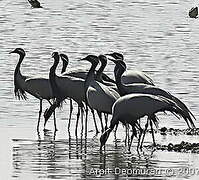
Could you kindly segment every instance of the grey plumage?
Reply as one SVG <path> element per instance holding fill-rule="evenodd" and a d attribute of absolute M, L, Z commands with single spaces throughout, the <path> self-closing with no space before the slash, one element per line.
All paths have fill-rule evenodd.
<path fill-rule="evenodd" d="M 20 99 L 27 99 L 27 97 L 26 92 L 30 94 L 40 100 L 40 106 L 38 122 L 37 127 L 37 131 L 39 131 L 39 127 L 40 119 L 42 111 L 42 100 L 44 99 L 48 101 L 51 104 L 50 100 L 54 98 L 50 84 L 49 79 L 47 78 L 43 78 L 39 77 L 39 78 L 34 77 L 30 77 L 22 75 L 20 70 L 21 64 L 26 54 L 24 50 L 21 48 L 17 48 L 13 51 L 9 53 L 15 53 L 20 55 L 19 60 L 15 69 L 14 78 L 14 88 L 15 96 L 16 96 Z M 55 120 L 55 115 L 54 118 Z M 55 128 L 56 130 L 56 125 Z"/>
<path fill-rule="evenodd" d="M 130 94 L 121 97 L 114 103 L 113 108 L 113 115 L 110 124 L 109 129 L 106 130 L 102 135 L 100 139 L 101 144 L 100 149 L 104 146 L 111 132 L 115 126 L 116 125 L 120 122 L 124 124 L 129 124 L 133 127 L 134 127 L 138 124 L 137 120 L 147 115 L 149 119 L 153 118 L 155 113 L 165 111 L 169 111 L 173 113 L 175 113 L 181 116 L 185 119 L 187 118 L 182 109 L 173 102 L 170 100 L 161 96 L 156 96 L 148 94 Z"/>

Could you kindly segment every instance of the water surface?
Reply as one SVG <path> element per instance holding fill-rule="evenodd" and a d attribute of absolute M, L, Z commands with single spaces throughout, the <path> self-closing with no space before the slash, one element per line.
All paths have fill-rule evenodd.
<path fill-rule="evenodd" d="M 81 133 L 81 123 L 78 128 L 79 136 L 75 137 L 74 132 L 76 116 L 76 106 L 73 114 L 70 135 L 67 131 L 67 122 L 69 110 L 68 101 L 62 110 L 57 110 L 57 122 L 59 130 L 55 137 L 53 131 L 53 120 L 49 121 L 47 128 L 51 131 L 43 133 L 41 124 L 40 136 L 36 132 L 36 128 L 39 105 L 38 100 L 30 96 L 26 102 L 15 99 L 13 93 L 13 77 L 14 69 L 18 60 L 18 56 L 7 54 L 16 47 L 23 47 L 26 51 L 27 55 L 22 65 L 22 73 L 31 76 L 48 76 L 49 69 L 52 62 L 51 53 L 56 50 L 67 54 L 70 59 L 69 68 L 77 67 L 89 67 L 88 63 L 80 64 L 77 60 L 89 53 L 96 54 L 118 51 L 124 54 L 128 69 L 137 69 L 148 73 L 158 87 L 164 88 L 182 100 L 191 110 L 198 120 L 199 98 L 198 94 L 199 88 L 198 52 L 199 48 L 198 19 L 190 19 L 187 14 L 189 9 L 197 3 L 189 0 L 177 1 L 144 0 L 130 1 L 109 0 L 79 1 L 72 0 L 66 1 L 61 0 L 53 1 L 48 0 L 41 2 L 44 9 L 31 9 L 29 3 L 21 0 L 16 1 L 0 0 L 0 7 L 0 62 L 0 140 L 1 144 L 0 153 L 0 179 L 73 179 L 88 178 L 117 179 L 133 175 L 129 173 L 123 173 L 116 168 L 125 170 L 139 168 L 146 170 L 152 169 L 156 170 L 160 169 L 164 172 L 156 175 L 156 179 L 169 179 L 175 169 L 174 179 L 198 179 L 197 173 L 199 158 L 198 154 L 167 152 L 145 150 L 140 156 L 136 151 L 136 140 L 133 145 L 131 154 L 128 153 L 124 143 L 125 135 L 124 127 L 120 127 L 116 137 L 112 134 L 107 144 L 105 152 L 101 155 L 99 151 L 99 136 L 95 137 L 93 118 L 89 115 L 88 135 L 86 139 Z M 160 127 L 167 127 L 186 128 L 185 121 L 176 119 L 173 115 L 160 114 Z M 177 136 L 163 136 L 156 134 L 157 142 L 162 144 L 171 142 L 178 143 L 182 141 L 198 142 L 198 137 L 181 135 Z M 139 179 L 152 179 L 153 173 L 139 175 L 133 174 Z M 105 71 L 112 77 L 113 64 L 109 63 Z M 186 168 L 191 169 L 195 168 L 195 173 L 179 174 Z M 145 145 L 151 143 L 151 136 L 148 134 Z M 110 168 L 110 172 L 106 173 L 101 170 Z M 172 169 L 171 172 L 165 173 L 167 169 Z M 48 107 L 48 103 L 44 103 L 44 108 Z"/>

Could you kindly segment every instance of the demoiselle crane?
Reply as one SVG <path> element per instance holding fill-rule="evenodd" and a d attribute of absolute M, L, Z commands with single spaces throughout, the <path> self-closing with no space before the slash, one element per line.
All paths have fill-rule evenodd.
<path fill-rule="evenodd" d="M 39 127 L 42 110 L 42 103 L 43 99 L 47 100 L 50 104 L 53 104 L 49 101 L 54 98 L 50 84 L 49 79 L 47 78 L 37 78 L 25 76 L 21 74 L 21 69 L 20 71 L 21 65 L 21 64 L 26 54 L 24 50 L 21 48 L 17 48 L 13 51 L 9 53 L 15 53 L 19 55 L 19 60 L 15 69 L 14 76 L 14 90 L 15 96 L 19 99 L 27 99 L 26 92 L 30 94 L 40 100 L 40 107 L 38 120 L 37 127 L 37 131 L 39 131 Z M 55 130 L 57 130 L 55 117 L 55 113 L 54 115 L 54 122 Z"/>
<path fill-rule="evenodd" d="M 177 104 L 170 100 L 164 97 L 160 96 L 156 96 L 148 94 L 129 94 L 119 98 L 114 104 L 113 107 L 113 115 L 110 124 L 109 128 L 101 135 L 100 140 L 101 145 L 100 146 L 100 150 L 102 150 L 102 148 L 105 144 L 111 132 L 118 123 L 121 122 L 126 125 L 126 124 L 130 124 L 131 125 L 134 130 L 137 123 L 138 124 L 137 120 L 147 115 L 149 119 L 153 119 L 155 114 L 159 112 L 165 111 L 169 111 L 173 113 L 175 113 L 181 116 L 187 121 L 187 118 L 183 111 Z M 139 140 L 137 149 L 138 147 L 139 149 L 140 142 L 140 138 Z M 132 135 L 131 139 L 132 137 L 133 139 L 133 133 Z"/>
<path fill-rule="evenodd" d="M 122 78 L 122 82 L 125 84 L 138 83 L 142 83 L 152 85 L 154 86 L 153 80 L 145 73 L 140 71 L 130 70 L 128 71 L 124 74 L 123 74 Z M 117 60 L 121 60 L 124 61 L 124 58 L 122 54 L 115 52 L 114 53 L 106 54 L 104 55 L 110 56 Z"/>
<path fill-rule="evenodd" d="M 116 84 L 119 90 L 120 94 L 121 95 L 125 95 L 133 93 L 139 93 L 157 95 L 162 96 L 167 98 L 173 101 L 183 110 L 184 110 L 184 114 L 186 115 L 188 121 L 186 121 L 189 128 L 195 128 L 195 126 L 193 122 L 192 117 L 195 119 L 194 115 L 191 112 L 183 102 L 168 92 L 160 88 L 146 84 L 137 83 L 127 84 L 122 83 L 122 78 L 121 78 L 123 74 L 126 70 L 126 65 L 124 61 L 118 60 L 113 60 L 112 58 L 112 61 L 116 64 L 115 69 L 115 74 Z M 190 122 L 190 126 L 189 124 Z"/>
<path fill-rule="evenodd" d="M 101 122 L 102 127 L 102 131 L 104 131 L 103 127 L 102 118 L 101 114 L 103 113 L 112 114 L 112 107 L 114 103 L 120 96 L 115 90 L 95 80 L 95 69 L 97 66 L 99 62 L 98 57 L 93 55 L 89 55 L 84 58 L 80 60 L 83 61 L 87 61 L 91 63 L 91 67 L 87 75 L 85 82 L 85 92 L 86 102 L 89 106 L 97 111 Z"/>
<path fill-rule="evenodd" d="M 75 70 L 71 71 L 68 71 L 71 73 L 69 73 L 65 71 L 62 74 L 62 76 L 66 75 L 70 75 L 71 76 L 76 75 L 73 77 L 77 77 L 85 79 L 87 77 L 85 76 L 84 78 L 84 73 L 83 73 L 84 71 L 86 76 L 87 75 L 87 71 L 83 70 Z M 63 67 L 67 67 L 69 61 L 68 56 L 64 54 L 60 54 L 61 59 L 63 62 Z M 68 127 L 68 131 L 70 128 L 70 126 L 72 114 L 73 109 L 72 100 L 73 99 L 69 98 L 70 100 L 70 111 L 69 118 Z M 96 134 L 99 133 L 96 122 L 95 117 L 94 111 L 91 107 L 90 109 L 93 116 L 94 121 L 96 130 Z M 88 108 L 86 105 L 86 117 L 87 119 L 88 112 Z M 75 74 L 70 74 L 73 72 Z M 77 73 L 79 72 L 80 74 Z"/>
<path fill-rule="evenodd" d="M 52 55 L 53 59 L 54 57 L 54 62 L 50 70 L 49 77 L 51 84 L 53 92 L 56 98 L 56 100 L 50 108 L 46 110 L 45 114 L 44 115 L 45 121 L 44 126 L 45 126 L 47 121 L 50 117 L 51 115 L 64 99 L 69 98 L 73 99 L 78 105 L 78 111 L 76 125 L 75 133 L 77 136 L 77 132 L 78 122 L 80 114 L 81 114 L 82 123 L 83 125 L 83 109 L 84 107 L 83 102 L 85 101 L 84 84 L 84 79 L 73 77 L 68 75 L 58 76 L 56 75 L 55 71 L 59 62 L 59 56 L 58 52 L 54 52 Z M 95 121 L 95 125 L 96 127 L 96 123 Z M 97 131 L 97 126 L 96 129 Z"/>
<path fill-rule="evenodd" d="M 103 72 L 107 64 L 107 57 L 103 55 L 99 55 L 98 57 L 101 64 L 99 69 L 96 71 L 95 72 L 95 80 L 96 80 L 106 85 L 111 87 L 117 91 L 117 87 L 112 79 L 111 79 Z M 79 69 L 81 70 L 78 69 L 74 70 L 70 70 L 65 72 L 64 75 L 68 75 L 81 78 L 86 79 L 86 78 L 88 71 L 89 70 Z M 68 57 L 64 54 L 60 54 L 62 61 L 67 61 L 68 59 Z M 94 119 L 95 119 L 94 112 L 92 108 L 91 107 L 91 111 Z M 106 113 L 105 118 L 105 119 L 107 123 L 108 116 Z M 71 117 L 72 110 L 71 108 L 70 114 L 70 118 Z M 70 123 L 70 119 L 69 117 L 69 125 Z"/>

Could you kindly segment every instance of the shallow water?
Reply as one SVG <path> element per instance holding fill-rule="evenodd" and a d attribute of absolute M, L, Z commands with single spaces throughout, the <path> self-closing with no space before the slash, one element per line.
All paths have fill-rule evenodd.
<path fill-rule="evenodd" d="M 78 59 L 89 53 L 97 54 L 115 51 L 123 52 L 129 69 L 137 69 L 147 72 L 158 86 L 167 90 L 181 99 L 191 110 L 198 120 L 199 99 L 198 93 L 199 87 L 198 52 L 199 48 L 198 19 L 190 19 L 187 14 L 189 9 L 196 4 L 196 1 L 185 0 L 181 1 L 140 0 L 134 1 L 127 0 L 123 2 L 118 0 L 102 1 L 77 1 L 73 0 L 67 1 L 60 0 L 54 1 L 47 0 L 41 2 L 44 9 L 32 9 L 28 3 L 21 0 L 16 1 L 0 0 L 0 7 L 0 62 L 0 140 L 1 144 L 0 151 L 0 179 L 65 179 L 69 178 L 73 179 L 88 178 L 117 179 L 135 176 L 139 179 L 152 179 L 154 172 L 157 179 L 170 179 L 172 174 L 173 179 L 198 179 L 199 158 L 198 154 L 153 151 L 145 149 L 140 155 L 136 152 L 136 140 L 130 155 L 124 145 L 125 133 L 124 127 L 120 126 L 115 139 L 113 132 L 103 154 L 99 154 L 99 135 L 95 138 L 94 126 L 90 115 L 89 118 L 88 137 L 81 136 L 81 123 L 79 127 L 79 135 L 75 138 L 74 133 L 76 108 L 73 114 L 70 135 L 67 131 L 67 121 L 69 109 L 68 104 L 64 106 L 62 110 L 57 110 L 57 122 L 59 130 L 54 138 L 52 119 L 47 125 L 49 132 L 43 133 L 41 123 L 41 134 L 37 136 L 36 127 L 39 104 L 38 100 L 30 96 L 26 102 L 15 99 L 13 93 L 13 75 L 18 56 L 7 54 L 16 47 L 21 47 L 25 49 L 27 54 L 22 66 L 22 73 L 32 76 L 48 75 L 49 69 L 52 62 L 51 53 L 56 50 L 68 54 L 70 61 L 69 67 L 88 67 L 87 63 L 79 65 Z M 181 135 L 175 136 L 163 136 L 156 134 L 156 141 L 162 144 L 171 142 L 176 143 L 183 141 L 198 142 L 198 137 Z M 160 127 L 167 127 L 186 128 L 185 122 L 170 115 L 160 114 Z M 113 76 L 113 64 L 109 63 L 106 70 L 109 75 Z M 136 168 L 146 171 L 141 175 L 129 171 Z M 145 144 L 150 144 L 152 140 L 149 134 Z M 49 106 L 45 102 L 43 109 Z M 162 170 L 159 175 L 156 170 Z M 199 125 L 197 120 L 196 125 Z"/>

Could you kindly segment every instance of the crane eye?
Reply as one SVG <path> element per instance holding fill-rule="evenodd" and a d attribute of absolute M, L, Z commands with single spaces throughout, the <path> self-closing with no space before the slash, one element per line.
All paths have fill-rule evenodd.
<path fill-rule="evenodd" d="M 52 55 L 52 57 L 56 57 L 54 56 L 58 55 L 58 52 L 53 52 Z"/>

